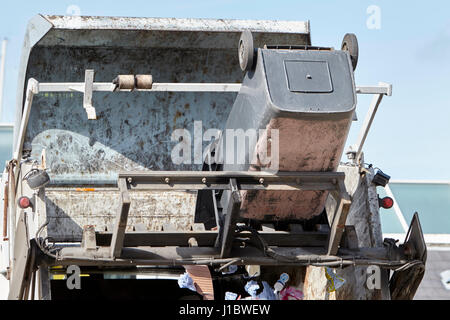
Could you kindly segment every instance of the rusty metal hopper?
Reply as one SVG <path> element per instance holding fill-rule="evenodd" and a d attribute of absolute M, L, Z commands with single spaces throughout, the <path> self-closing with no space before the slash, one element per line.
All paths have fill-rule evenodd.
<path fill-rule="evenodd" d="M 38 15 L 30 22 L 24 46 L 18 96 L 17 123 L 21 121 L 25 87 L 28 79 L 34 78 L 40 82 L 83 82 L 86 68 L 95 70 L 95 82 L 111 82 L 118 74 L 152 74 L 155 82 L 178 83 L 241 83 L 243 75 L 238 63 L 237 46 L 241 32 L 247 29 L 252 31 L 257 45 L 286 43 L 302 45 L 310 43 L 309 22 L 188 19 L 45 16 Z M 133 93 L 94 93 L 93 102 L 97 107 L 98 121 L 88 121 L 82 107 L 82 94 L 74 93 L 42 93 L 35 97 L 27 129 L 25 144 L 32 147 L 32 159 L 38 159 L 43 148 L 47 150 L 47 160 L 53 181 L 93 183 L 115 182 L 119 170 L 201 170 L 201 164 L 175 166 L 172 162 L 170 156 L 175 143 L 171 141 L 171 133 L 178 128 L 185 128 L 193 132 L 194 121 L 202 121 L 205 130 L 212 128 L 223 129 L 237 93 L 185 92 Z"/>
<path fill-rule="evenodd" d="M 46 191 L 47 216 L 50 221 L 48 234 L 57 240 L 80 240 L 83 225 L 96 225 L 97 230 L 109 230 L 113 222 L 113 213 L 118 205 L 118 194 L 115 188 L 119 171 L 159 171 L 202 170 L 202 163 L 174 164 L 170 155 L 177 142 L 170 139 L 175 129 L 186 129 L 194 135 L 194 121 L 201 121 L 204 129 L 223 129 L 238 92 L 103 92 L 93 91 L 92 102 L 96 110 L 97 120 L 89 120 L 83 107 L 83 93 L 75 89 L 68 92 L 41 92 L 35 95 L 28 115 L 24 111 L 27 83 L 31 77 L 42 83 L 81 83 L 85 81 L 85 70 L 95 70 L 95 82 L 110 84 L 119 74 L 151 74 L 156 83 L 241 83 L 244 75 L 239 66 L 237 47 L 242 30 L 252 30 L 256 45 L 287 44 L 310 45 L 309 22 L 146 18 L 76 17 L 38 15 L 30 21 L 25 39 L 19 78 L 15 148 L 21 153 L 31 151 L 30 160 L 40 160 L 42 151 L 46 152 L 46 164 L 52 183 Z M 196 193 L 189 192 L 167 193 L 162 192 L 144 193 L 134 192 L 130 215 L 130 230 L 139 225 L 146 230 L 159 230 L 165 222 L 170 222 L 181 228 L 188 229 L 191 225 L 195 209 Z M 75 186 L 82 188 L 96 186 L 95 192 L 80 192 Z M 20 122 L 25 124 L 21 131 Z"/>

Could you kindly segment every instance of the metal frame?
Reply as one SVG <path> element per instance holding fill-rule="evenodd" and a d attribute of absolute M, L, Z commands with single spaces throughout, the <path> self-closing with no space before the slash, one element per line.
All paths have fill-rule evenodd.
<path fill-rule="evenodd" d="M 331 226 L 326 247 L 326 254 L 331 255 L 337 254 L 340 242 L 344 232 L 345 223 L 351 202 L 343 184 L 344 174 L 340 173 L 280 173 L 276 175 L 264 173 L 202 172 L 179 172 L 135 173 L 130 172 L 119 175 L 119 185 L 121 192 L 122 201 L 117 213 L 115 227 L 108 255 L 111 258 L 118 258 L 123 250 L 124 244 L 131 235 L 124 233 L 130 205 L 130 200 L 128 190 L 138 189 L 153 190 L 232 190 L 232 200 L 227 210 L 225 225 L 220 227 L 216 242 L 220 247 L 220 257 L 224 258 L 230 255 L 240 204 L 239 190 L 322 190 L 331 191 L 338 203 Z M 14 159 L 20 159 L 22 145 L 34 95 L 40 92 L 80 92 L 84 94 L 83 105 L 86 110 L 89 119 L 95 119 L 95 109 L 92 103 L 92 95 L 93 91 L 113 92 L 117 91 L 130 92 L 131 90 L 117 90 L 116 85 L 112 83 L 94 83 L 94 70 L 87 70 L 85 82 L 77 83 L 40 83 L 33 79 L 29 79 L 24 114 L 14 155 Z M 147 91 L 151 92 L 172 91 L 197 92 L 239 92 L 242 84 L 220 83 L 154 83 L 151 89 L 136 89 L 132 91 Z M 377 86 L 358 86 L 355 91 L 360 94 L 375 94 L 377 98 L 365 123 L 365 128 L 358 150 L 362 150 L 362 146 L 377 108 L 383 95 L 391 95 L 393 86 L 381 83 Z M 277 241 L 271 241 L 271 245 L 278 245 Z M 170 237 L 169 233 L 161 236 Z"/>
<path fill-rule="evenodd" d="M 13 159 L 19 160 L 21 156 L 21 147 L 23 143 L 33 100 L 34 95 L 43 92 L 79 92 L 84 94 L 83 105 L 87 113 L 88 119 L 92 120 L 96 119 L 95 105 L 93 107 L 92 98 L 93 92 L 129 92 L 132 90 L 116 90 L 116 85 L 112 83 L 94 82 L 94 70 L 86 70 L 85 75 L 85 82 L 41 83 L 32 78 L 29 79 L 26 91 L 26 96 L 21 124 L 19 129 L 17 142 L 14 149 Z M 132 91 L 142 92 L 209 92 L 236 93 L 240 91 L 242 85 L 234 83 L 153 83 L 152 89 L 136 89 Z M 371 108 L 361 131 L 359 142 L 357 144 L 357 150 L 361 151 L 377 109 L 383 96 L 392 94 L 392 85 L 381 83 L 377 86 L 357 86 L 355 91 L 359 94 L 375 94 L 377 98 Z"/>
<path fill-rule="evenodd" d="M 402 248 L 395 247 L 373 248 L 358 248 L 351 240 L 351 231 L 345 225 L 351 202 L 344 185 L 345 173 L 311 172 L 281 172 L 276 175 L 262 172 L 127 172 L 119 174 L 118 183 L 121 199 L 120 205 L 117 211 L 115 226 L 112 233 L 96 233 L 94 238 L 91 234 L 83 235 L 90 239 L 89 245 L 80 247 L 62 246 L 56 259 L 51 258 L 48 264 L 67 265 L 75 263 L 82 265 L 101 265 L 116 266 L 139 265 L 161 265 L 222 264 L 227 263 L 269 265 L 305 265 L 336 266 L 377 264 L 389 268 L 395 268 L 409 262 Z M 241 248 L 233 245 L 238 239 L 236 230 L 242 198 L 241 200 L 240 190 L 328 190 L 337 202 L 329 232 L 283 232 L 270 230 L 259 232 L 260 237 L 267 243 L 274 255 L 288 255 L 294 259 L 281 261 L 274 256 L 269 256 L 259 249 L 250 247 Z M 126 228 L 131 202 L 130 192 L 135 190 L 231 190 L 231 199 L 223 210 L 226 214 L 223 225 L 216 231 L 174 232 L 170 231 L 137 233 L 127 233 Z M 33 79 L 29 79 L 23 116 L 13 159 L 19 159 L 34 95 L 40 92 L 80 92 L 84 94 L 83 104 L 90 120 L 95 118 L 95 109 L 92 103 L 92 95 L 94 91 L 114 92 L 119 91 L 131 92 L 128 90 L 117 90 L 113 83 L 94 83 L 94 71 L 87 70 L 85 83 L 40 83 Z M 154 83 L 151 89 L 137 89 L 133 91 L 239 92 L 242 84 L 212 83 Z M 376 94 L 361 132 L 355 158 L 359 160 L 364 142 L 378 107 L 384 95 L 392 95 L 392 86 L 382 83 L 378 86 L 365 86 L 356 88 L 357 94 Z M 252 236 L 250 232 L 239 232 L 239 238 Z"/>
<path fill-rule="evenodd" d="M 128 191 L 125 179 L 120 178 L 118 182 L 120 193 L 121 198 L 120 205 L 117 212 L 116 221 L 112 238 L 110 248 L 111 246 L 111 257 L 119 256 L 122 250 L 124 242 L 125 232 L 126 227 L 128 218 L 128 215 L 131 203 L 131 199 Z"/>
<path fill-rule="evenodd" d="M 67 266 L 73 264 L 84 266 L 101 266 L 118 267 L 139 265 L 144 266 L 221 265 L 225 264 L 274 266 L 278 265 L 339 267 L 361 265 L 377 265 L 387 269 L 396 269 L 406 265 L 422 263 L 420 258 L 408 256 L 407 249 L 408 245 L 398 247 L 391 242 L 382 247 L 359 249 L 355 229 L 345 224 L 351 201 L 344 184 L 345 173 L 334 173 L 282 172 L 276 175 L 262 172 L 189 172 L 129 172 L 119 174 L 118 183 L 122 201 L 118 209 L 115 227 L 113 233 L 96 232 L 94 241 L 91 228 L 86 228 L 83 239 L 90 238 L 89 245 L 78 247 L 61 245 L 57 258 L 46 262 L 50 265 Z M 265 187 L 274 190 L 312 190 L 314 185 L 314 190 L 330 190 L 330 185 L 335 187 L 330 193 L 338 202 L 333 217 L 330 231 L 304 232 L 298 229 L 287 232 L 276 231 L 266 228 L 258 233 L 268 247 L 264 250 L 251 246 L 237 246 L 236 241 L 255 240 L 251 231 L 236 231 L 241 201 L 240 190 L 260 190 Z M 227 213 L 223 226 L 217 231 L 205 231 L 200 228 L 190 232 L 163 231 L 159 232 L 125 232 L 126 223 L 131 202 L 129 193 L 135 190 L 204 190 L 205 188 L 231 191 L 231 199 L 223 210 Z M 424 243 L 419 236 L 412 239 L 419 244 Z"/>
<path fill-rule="evenodd" d="M 362 157 L 363 151 L 363 147 L 376 114 L 379 106 L 384 96 L 392 96 L 392 85 L 386 83 L 380 82 L 378 86 L 366 87 L 357 87 L 357 93 L 362 94 L 374 94 L 374 96 L 368 110 L 366 117 L 358 135 L 357 142 L 351 147 L 347 153 L 354 163 L 360 164 Z"/>
<path fill-rule="evenodd" d="M 277 175 L 261 172 L 190 172 L 131 172 L 119 174 L 118 183 L 122 200 L 117 212 L 115 226 L 110 247 L 110 258 L 120 258 L 124 247 L 126 234 L 125 230 L 131 201 L 130 200 L 129 190 L 231 190 L 230 199 L 225 210 L 225 220 L 217 235 L 217 247 L 220 251 L 220 258 L 227 258 L 231 256 L 240 209 L 242 200 L 240 190 L 324 190 L 331 191 L 333 195 L 339 202 L 335 212 L 333 221 L 327 242 L 327 255 L 336 255 L 341 241 L 345 224 L 351 201 L 344 184 L 345 174 L 341 173 L 289 172 L 281 172 Z M 179 233 L 177 237 L 183 238 L 185 246 L 189 245 L 187 239 L 193 238 L 193 234 L 185 234 Z M 145 239 L 145 234 L 141 234 L 141 240 L 148 246 L 156 246 L 149 238 Z M 275 240 L 271 238 L 271 245 L 279 246 L 284 242 L 279 238 Z M 161 233 L 169 243 L 175 234 Z M 299 239 L 294 237 L 290 241 Z M 176 243 L 182 247 L 183 243 Z M 219 227 L 220 222 L 216 221 Z"/>

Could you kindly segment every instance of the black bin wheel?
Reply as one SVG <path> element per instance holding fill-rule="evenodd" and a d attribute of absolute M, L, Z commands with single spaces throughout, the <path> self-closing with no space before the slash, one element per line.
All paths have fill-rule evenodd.
<path fill-rule="evenodd" d="M 239 43 L 239 46 L 238 51 L 240 67 L 241 67 L 242 71 L 248 71 L 252 69 L 254 64 L 254 56 L 255 54 L 254 49 L 254 45 L 252 33 L 247 30 L 242 33 Z"/>
<path fill-rule="evenodd" d="M 344 37 L 341 49 L 349 52 L 353 68 L 353 70 L 355 70 L 357 66 L 359 53 L 358 41 L 356 35 L 352 33 L 347 33 Z"/>

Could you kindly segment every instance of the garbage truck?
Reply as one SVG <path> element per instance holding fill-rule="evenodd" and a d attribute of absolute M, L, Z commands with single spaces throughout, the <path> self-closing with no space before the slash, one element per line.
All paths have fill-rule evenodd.
<path fill-rule="evenodd" d="M 392 85 L 381 82 L 371 86 L 356 86 L 354 74 L 358 61 L 358 42 L 355 34 L 345 34 L 341 48 L 312 46 L 309 21 L 283 21 L 98 17 L 37 15 L 29 22 L 22 51 L 17 98 L 13 159 L 7 162 L 1 181 L 2 214 L 1 273 L 8 281 L 9 300 L 136 299 L 219 300 L 256 299 L 412 299 L 425 271 L 426 249 L 418 215 L 414 215 L 406 239 L 383 239 L 379 211 L 392 205 L 392 199 L 380 199 L 376 189 L 389 183 L 389 176 L 365 162 L 363 146 L 382 98 L 392 95 Z M 357 120 L 357 95 L 374 95 L 356 144 L 345 150 L 350 128 Z"/>

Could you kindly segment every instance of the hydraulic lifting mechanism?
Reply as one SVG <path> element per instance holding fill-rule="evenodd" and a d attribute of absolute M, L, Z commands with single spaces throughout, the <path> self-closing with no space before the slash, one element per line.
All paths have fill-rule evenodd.
<path fill-rule="evenodd" d="M 286 266 L 318 266 L 336 268 L 376 265 L 383 270 L 394 270 L 390 283 L 390 298 L 411 298 L 423 276 L 426 257 L 426 248 L 417 214 L 415 215 L 404 243 L 399 247 L 393 239 L 385 239 L 381 247 L 359 247 L 355 227 L 347 224 L 347 217 L 352 207 L 352 199 L 345 185 L 346 173 L 338 171 L 351 123 L 355 120 L 356 94 L 373 94 L 374 98 L 356 144 L 347 154 L 353 167 L 358 167 L 360 175 L 373 174 L 373 169 L 364 165 L 362 148 L 376 112 L 384 96 L 391 96 L 392 86 L 382 83 L 376 86 L 355 86 L 353 73 L 358 63 L 358 43 L 353 33 L 345 36 L 341 50 L 306 45 L 266 45 L 255 49 L 251 31 L 243 31 L 238 50 L 240 67 L 245 73 L 242 83 L 153 83 L 155 75 L 120 75 L 112 82 L 94 82 L 94 70 L 85 70 L 85 82 L 42 82 L 29 78 L 14 157 L 7 167 L 8 178 L 5 188 L 5 218 L 18 224 L 5 224 L 4 237 L 8 239 L 13 259 L 10 265 L 11 299 L 25 299 L 33 289 L 36 272 L 43 266 L 100 266 L 104 267 L 208 265 L 221 270 L 233 265 Z M 93 102 L 93 92 L 120 94 L 124 92 L 139 95 L 160 92 L 189 92 L 235 93 L 236 97 L 222 134 L 211 143 L 205 152 L 202 171 L 180 171 L 120 170 L 116 183 L 102 183 L 103 187 L 112 186 L 118 196 L 113 226 L 106 231 L 97 229 L 87 219 L 82 231 L 81 243 L 53 239 L 48 230 L 50 218 L 33 230 L 31 211 L 45 217 L 49 206 L 46 202 L 46 190 L 55 186 L 88 188 L 77 180 L 70 185 L 51 179 L 52 169 L 47 173 L 47 150 L 42 150 L 41 161 L 30 161 L 32 150 L 26 138 L 34 96 L 44 93 L 82 93 L 85 113 L 93 126 L 102 117 Z M 127 231 L 134 192 L 195 192 L 195 220 L 190 231 L 180 231 L 166 223 L 160 231 Z M 225 130 L 253 130 L 264 130 L 260 138 L 248 139 L 242 155 L 247 161 L 240 163 L 223 161 L 240 150 L 227 147 L 231 136 L 225 134 Z M 261 151 L 265 146 L 273 157 L 267 162 Z M 383 181 L 387 177 L 380 172 L 377 176 Z"/>

